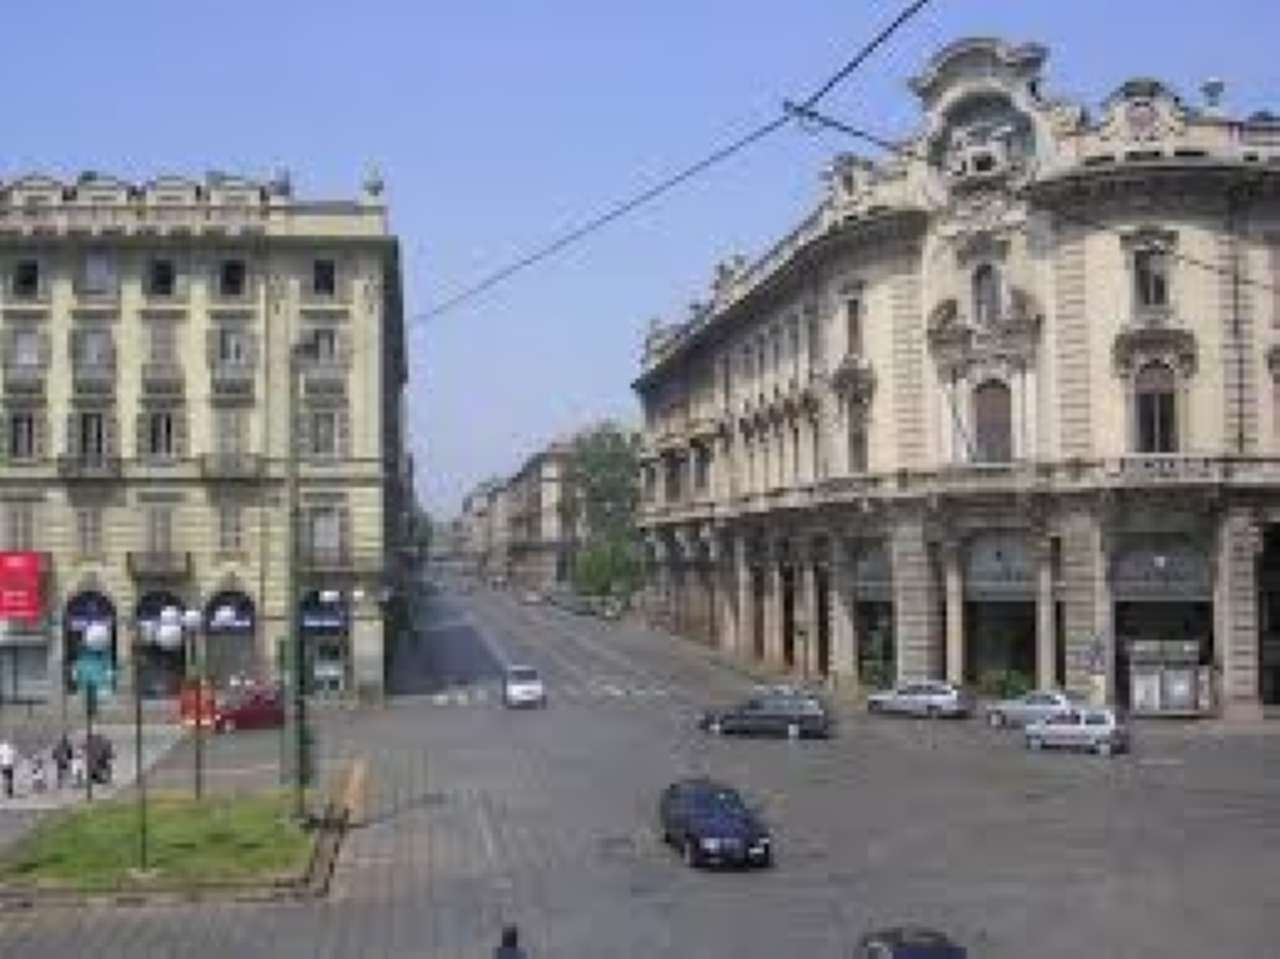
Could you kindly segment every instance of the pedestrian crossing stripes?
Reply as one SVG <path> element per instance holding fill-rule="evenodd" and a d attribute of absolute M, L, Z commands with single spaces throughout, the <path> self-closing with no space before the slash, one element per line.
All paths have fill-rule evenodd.
<path fill-rule="evenodd" d="M 548 688 L 548 700 L 552 702 L 594 702 L 650 700 L 662 700 L 670 698 L 673 694 L 671 690 L 660 686 L 634 685 L 611 682 L 601 682 L 582 685 L 553 686 Z M 479 687 L 462 687 L 430 694 L 424 698 L 432 705 L 440 707 L 471 707 L 502 704 L 501 688 Z"/>

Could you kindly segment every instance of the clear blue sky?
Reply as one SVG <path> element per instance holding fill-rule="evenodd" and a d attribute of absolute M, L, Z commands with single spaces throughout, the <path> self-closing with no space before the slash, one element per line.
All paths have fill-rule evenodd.
<path fill-rule="evenodd" d="M 425 310 L 498 266 L 771 116 L 783 98 L 810 92 L 905 2 L 661 0 L 626 5 L 575 0 L 516 2 L 381 0 L 347 3 L 224 0 L 210 4 L 86 1 L 11 5 L 0 72 L 5 95 L 6 135 L 0 177 L 38 168 L 66 176 L 91 167 L 142 180 L 158 171 L 196 173 L 217 167 L 261 176 L 286 165 L 305 196 L 354 195 L 370 162 L 383 169 L 404 253 L 406 300 L 411 314 Z M 432 510 L 447 515 L 474 481 L 510 470 L 547 438 L 604 415 L 637 418 L 629 388 L 647 318 L 674 315 L 705 290 L 714 262 L 734 251 L 757 252 L 811 208 L 824 159 L 850 142 L 788 129 L 639 213 L 449 315 L 412 327 L 410 410 L 421 492 Z M 963 35 L 993 35 L 1050 46 L 1046 90 L 1095 104 L 1130 75 L 1158 75 L 1194 100 L 1206 75 L 1224 77 L 1231 111 L 1280 110 L 1280 6 L 1266 0 L 1186 3 L 1175 0 L 937 0 L 825 103 L 829 110 L 869 128 L 901 135 L 916 124 L 916 103 L 904 84 L 937 48 Z"/>

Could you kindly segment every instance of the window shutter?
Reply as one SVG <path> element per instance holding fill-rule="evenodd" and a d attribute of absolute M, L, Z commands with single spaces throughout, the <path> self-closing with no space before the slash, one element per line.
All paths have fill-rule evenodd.
<path fill-rule="evenodd" d="M 47 413 L 43 409 L 33 412 L 33 454 L 35 459 L 44 460 L 47 455 Z"/>
<path fill-rule="evenodd" d="M 251 367 L 256 367 L 258 359 L 258 334 L 253 331 L 246 331 L 244 343 L 244 364 Z"/>
<path fill-rule="evenodd" d="M 9 438 L 9 434 L 12 412 L 7 409 L 0 417 L 0 462 L 8 462 L 11 458 L 11 452 Z"/>
<path fill-rule="evenodd" d="M 339 510 L 338 549 L 339 556 L 345 558 L 351 556 L 351 513 L 350 508 L 344 506 Z"/>
<path fill-rule="evenodd" d="M 103 412 L 104 447 L 106 457 L 116 457 L 120 455 L 117 417 L 112 409 Z"/>
<path fill-rule="evenodd" d="M 71 363 L 73 367 L 79 364 L 84 354 L 83 342 L 84 330 L 74 329 L 70 331 L 68 339 L 68 350 Z"/>
<path fill-rule="evenodd" d="M 47 369 L 51 361 L 51 335 L 46 331 L 42 330 L 39 334 L 38 347 L 40 367 Z"/>
<path fill-rule="evenodd" d="M 105 338 L 105 357 L 108 368 L 115 369 L 117 360 L 116 351 L 116 344 L 113 336 L 108 332 Z"/>
<path fill-rule="evenodd" d="M 313 456 L 312 415 L 311 411 L 305 409 L 298 412 L 296 416 L 295 432 L 296 456 L 301 459 L 308 459 Z"/>
<path fill-rule="evenodd" d="M 346 366 L 350 365 L 352 354 L 352 343 L 351 332 L 346 329 L 342 329 L 337 332 L 336 359 L 339 365 Z"/>
<path fill-rule="evenodd" d="M 208 367 L 212 369 L 217 365 L 218 359 L 218 342 L 219 328 L 215 326 L 210 328 L 206 331 L 206 340 L 207 362 Z"/>
<path fill-rule="evenodd" d="M 178 406 L 172 412 L 173 458 L 184 461 L 188 455 L 188 412 L 185 406 Z"/>
<path fill-rule="evenodd" d="M 350 415 L 349 408 L 343 407 L 336 412 L 336 451 L 339 459 L 346 461 L 351 460 L 352 450 Z"/>
<path fill-rule="evenodd" d="M 77 416 L 75 412 L 68 412 L 66 416 L 66 431 L 65 442 L 66 456 L 74 458 L 81 456 L 80 436 L 77 427 Z"/>

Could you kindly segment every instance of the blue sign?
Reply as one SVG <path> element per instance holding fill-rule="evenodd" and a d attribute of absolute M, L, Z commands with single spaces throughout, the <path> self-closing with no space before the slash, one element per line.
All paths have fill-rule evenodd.
<path fill-rule="evenodd" d="M 115 679 L 115 671 L 112 667 L 108 657 L 100 654 L 86 653 L 77 658 L 73 670 L 73 676 L 78 686 L 87 687 L 91 686 L 99 690 L 113 687 Z"/>
<path fill-rule="evenodd" d="M 206 629 L 209 635 L 238 635 L 253 634 L 255 626 L 255 608 L 252 600 L 242 592 L 234 590 L 225 590 L 212 597 L 206 605 L 205 614 Z"/>
<path fill-rule="evenodd" d="M 325 602 L 314 592 L 303 598 L 300 604 L 300 627 L 302 632 L 314 635 L 345 635 L 348 627 L 347 609 L 340 599 L 338 602 Z"/>

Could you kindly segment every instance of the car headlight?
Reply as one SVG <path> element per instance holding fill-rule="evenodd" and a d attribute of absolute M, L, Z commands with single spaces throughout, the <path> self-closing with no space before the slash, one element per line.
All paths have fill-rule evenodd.
<path fill-rule="evenodd" d="M 704 838 L 701 842 L 702 847 L 705 851 L 712 852 L 718 852 L 721 847 L 721 840 L 718 838 Z"/>

